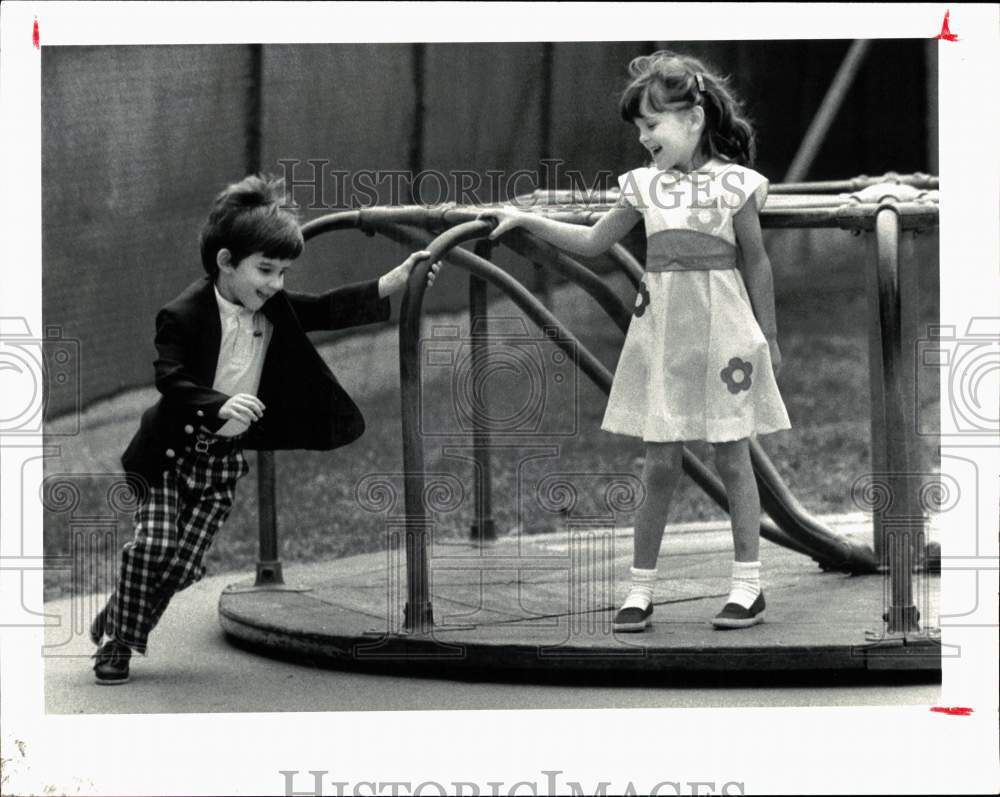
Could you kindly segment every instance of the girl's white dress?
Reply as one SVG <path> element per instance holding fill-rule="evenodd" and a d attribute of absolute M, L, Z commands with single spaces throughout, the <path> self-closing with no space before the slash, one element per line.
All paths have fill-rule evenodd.
<path fill-rule="evenodd" d="M 767 179 L 753 170 L 715 158 L 693 173 L 665 172 L 650 167 L 633 170 L 618 178 L 623 197 L 644 216 L 648 244 L 646 271 L 616 371 L 602 426 L 604 430 L 657 442 L 699 440 L 723 442 L 791 428 L 774 376 L 767 343 L 757 322 L 740 272 L 732 217 L 752 195 L 760 209 L 769 189 Z"/>

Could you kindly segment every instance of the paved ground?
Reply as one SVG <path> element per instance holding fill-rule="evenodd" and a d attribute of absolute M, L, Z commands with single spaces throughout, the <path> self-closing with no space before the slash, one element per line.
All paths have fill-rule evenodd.
<path fill-rule="evenodd" d="M 579 707 L 932 704 L 937 693 L 933 673 L 900 671 L 900 657 L 886 658 L 875 688 L 859 684 L 873 675 L 864 631 L 880 628 L 883 579 L 821 572 L 810 560 L 765 543 L 768 622 L 741 632 L 715 632 L 706 622 L 719 608 L 726 590 L 728 530 L 713 524 L 671 527 L 664 544 L 654 628 L 641 635 L 612 635 L 609 630 L 611 598 L 601 587 L 603 574 L 618 573 L 631 545 L 627 530 L 574 541 L 564 533 L 501 541 L 481 554 L 462 544 L 436 547 L 432 560 L 436 632 L 423 640 L 424 651 L 440 652 L 434 643 L 447 643 L 446 655 L 462 650 L 458 658 L 432 659 L 420 678 L 411 676 L 413 648 L 385 647 L 386 632 L 398 630 L 400 593 L 392 588 L 392 560 L 386 552 L 286 569 L 286 581 L 309 592 L 241 591 L 249 583 L 245 574 L 216 575 L 178 594 L 153 637 L 148 657 L 134 659 L 132 683 L 114 688 L 93 684 L 86 627 L 99 597 L 53 601 L 45 607 L 63 621 L 47 630 L 46 711 L 53 713 L 121 713 Z M 938 577 L 920 578 L 924 616 L 936 626 Z M 231 643 L 220 626 L 220 606 L 225 624 L 252 644 L 272 647 L 268 656 Z M 794 668 L 827 669 L 804 684 Z M 834 525 L 840 532 L 862 531 L 855 517 Z M 744 684 L 737 671 L 751 666 L 759 674 Z M 607 569 L 592 555 L 596 547 L 610 556 Z M 303 664 L 302 653 L 317 661 L 334 667 Z M 596 578 L 568 578 L 589 568 Z M 678 661 L 696 676 L 679 677 Z M 491 566 L 471 568 L 475 557 Z"/>

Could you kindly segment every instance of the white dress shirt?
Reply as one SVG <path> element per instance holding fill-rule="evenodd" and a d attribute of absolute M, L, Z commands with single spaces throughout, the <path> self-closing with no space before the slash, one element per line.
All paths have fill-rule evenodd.
<path fill-rule="evenodd" d="M 273 326 L 263 313 L 252 311 L 228 301 L 221 295 L 216 286 L 215 293 L 220 314 L 221 338 L 213 389 L 231 396 L 238 393 L 257 394 L 266 352 L 273 332 Z M 215 434 L 229 437 L 244 433 L 250 424 L 230 418 Z"/>

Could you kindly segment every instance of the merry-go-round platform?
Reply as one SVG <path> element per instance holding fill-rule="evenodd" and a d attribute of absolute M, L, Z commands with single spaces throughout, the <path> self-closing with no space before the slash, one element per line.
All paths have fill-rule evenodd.
<path fill-rule="evenodd" d="M 938 631 L 939 575 L 918 573 L 914 578 L 922 631 L 884 637 L 880 615 L 886 603 L 887 574 L 854 575 L 827 571 L 797 552 L 762 540 L 763 581 L 767 603 L 766 622 L 743 630 L 714 630 L 709 621 L 724 603 L 729 584 L 730 531 L 724 523 L 698 523 L 666 528 L 651 626 L 642 633 L 613 633 L 612 619 L 627 585 L 615 581 L 627 575 L 631 554 L 631 529 L 567 529 L 540 535 L 508 535 L 486 545 L 452 540 L 430 545 L 432 627 L 404 631 L 405 564 L 399 548 L 293 569 L 286 585 L 254 587 L 252 581 L 231 584 L 219 598 L 219 620 L 230 642 L 268 655 L 341 668 L 485 678 L 509 674 L 529 680 L 569 674 L 627 672 L 653 679 L 757 677 L 772 683 L 808 674 L 863 681 L 898 674 L 936 682 L 940 677 L 942 650 Z M 829 527 L 848 537 L 870 535 L 870 519 L 857 514 L 825 519 Z"/>

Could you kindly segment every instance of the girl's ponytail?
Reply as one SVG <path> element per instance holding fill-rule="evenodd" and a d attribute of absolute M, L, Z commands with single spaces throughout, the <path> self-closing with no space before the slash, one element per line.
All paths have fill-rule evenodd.
<path fill-rule="evenodd" d="M 720 154 L 729 159 L 744 166 L 752 166 L 756 155 L 756 136 L 753 128 L 742 112 L 741 105 L 732 95 L 722 80 L 709 73 L 700 73 L 702 78 L 701 83 L 705 88 L 701 92 L 706 120 L 706 140 L 712 155 Z"/>

